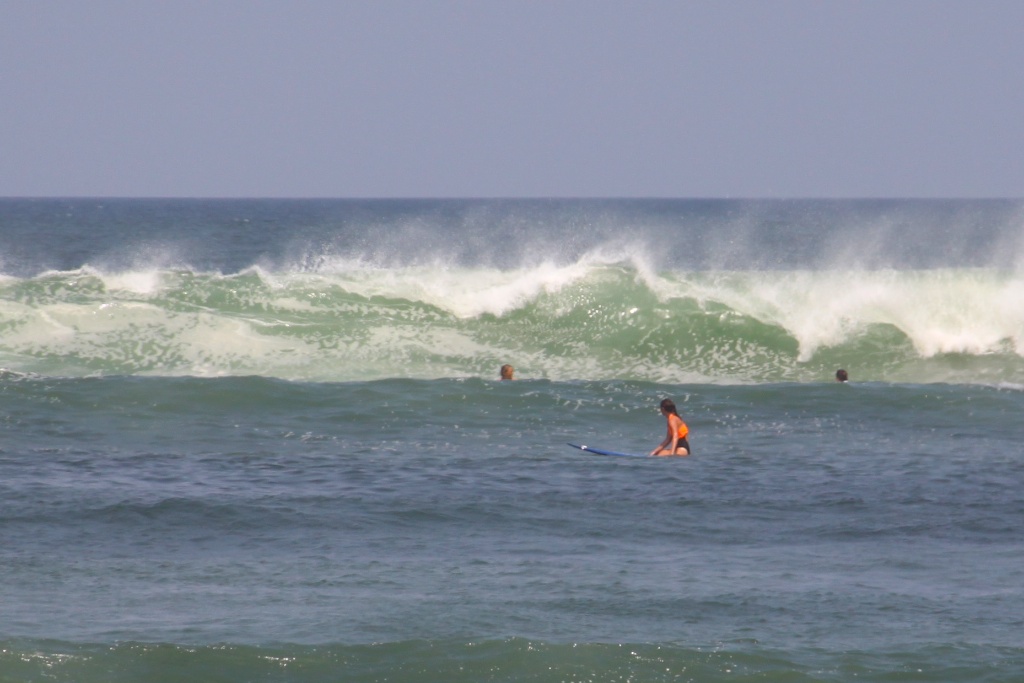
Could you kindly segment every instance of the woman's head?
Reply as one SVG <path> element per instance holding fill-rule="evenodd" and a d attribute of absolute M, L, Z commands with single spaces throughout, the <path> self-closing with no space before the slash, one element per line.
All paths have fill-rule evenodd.
<path fill-rule="evenodd" d="M 672 400 L 668 398 L 661 400 L 660 409 L 664 412 L 668 414 L 674 414 L 678 415 L 676 406 Z"/>

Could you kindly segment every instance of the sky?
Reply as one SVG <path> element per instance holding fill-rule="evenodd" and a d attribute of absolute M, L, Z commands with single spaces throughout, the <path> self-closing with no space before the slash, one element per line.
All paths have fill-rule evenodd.
<path fill-rule="evenodd" d="M 1024 1 L 1006 0 L 0 0 L 0 196 L 251 197 L 725 197 L 739 198 L 884 197 L 1024 197 Z"/>

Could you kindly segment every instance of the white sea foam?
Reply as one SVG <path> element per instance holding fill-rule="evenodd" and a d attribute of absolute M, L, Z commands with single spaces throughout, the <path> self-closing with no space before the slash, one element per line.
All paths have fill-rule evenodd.
<path fill-rule="evenodd" d="M 154 269 L 138 271 L 129 271 L 103 275 L 101 277 L 107 289 L 125 291 L 144 295 L 153 294 L 161 288 L 162 282 L 162 272 Z"/>
<path fill-rule="evenodd" d="M 535 300 L 543 294 L 556 292 L 586 276 L 592 270 L 583 262 L 561 265 L 546 261 L 525 269 L 471 268 L 453 266 L 445 262 L 423 265 L 383 268 L 361 259 L 335 259 L 321 264 L 313 275 L 267 275 L 267 280 L 295 284 L 301 278 L 307 284 L 314 280 L 324 287 L 337 287 L 364 297 L 380 297 L 423 303 L 447 312 L 458 318 L 472 318 L 487 314 L 502 316 Z"/>
<path fill-rule="evenodd" d="M 697 274 L 680 278 L 678 296 L 692 296 L 703 301 L 716 301 L 736 312 L 785 329 L 800 343 L 800 361 L 809 360 L 820 348 L 839 345 L 878 325 L 890 325 L 904 334 L 923 358 L 946 353 L 983 354 L 1011 350 L 1024 355 L 1024 275 L 979 269 L 961 270 L 916 271 L 818 271 Z"/>

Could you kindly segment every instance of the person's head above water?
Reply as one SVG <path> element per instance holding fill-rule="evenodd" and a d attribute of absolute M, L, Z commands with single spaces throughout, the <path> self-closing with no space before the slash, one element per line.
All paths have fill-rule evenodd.
<path fill-rule="evenodd" d="M 514 380 L 514 368 L 510 364 L 506 364 L 501 366 L 500 371 L 500 378 L 503 380 Z"/>
<path fill-rule="evenodd" d="M 836 381 L 841 382 L 848 382 L 848 372 L 844 369 L 840 369 L 836 371 Z"/>

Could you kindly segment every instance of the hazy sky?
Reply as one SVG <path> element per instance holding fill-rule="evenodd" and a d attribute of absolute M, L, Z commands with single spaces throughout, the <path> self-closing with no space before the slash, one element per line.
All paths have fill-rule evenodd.
<path fill-rule="evenodd" d="M 669 0 L 665 1 L 539 0 L 0 0 L 0 196 L 537 197 L 1023 197 L 1024 187 L 1024 1 L 1018 0 Z"/>

